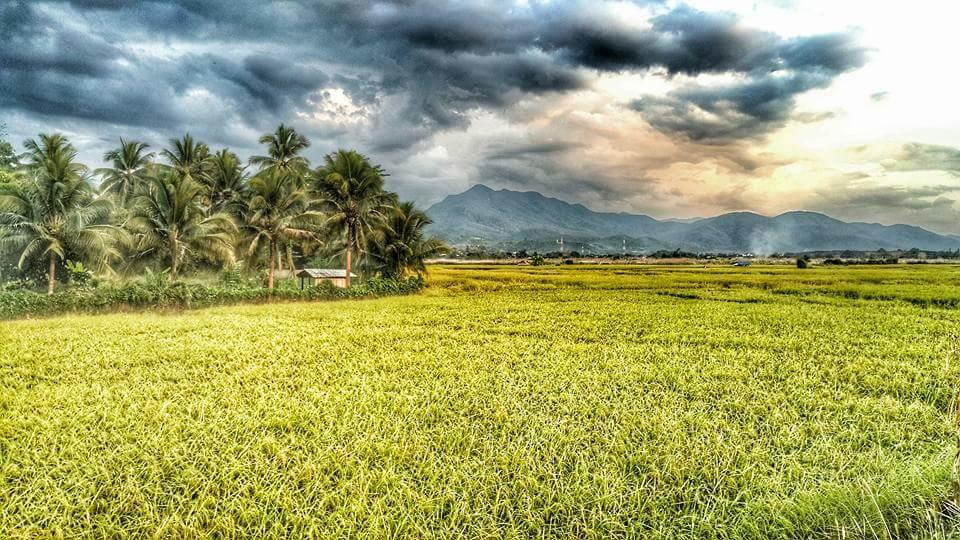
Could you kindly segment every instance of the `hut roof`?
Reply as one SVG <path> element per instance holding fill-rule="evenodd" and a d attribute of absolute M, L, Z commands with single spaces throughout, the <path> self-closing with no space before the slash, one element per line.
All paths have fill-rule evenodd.
<path fill-rule="evenodd" d="M 306 268 L 301 270 L 297 273 L 297 277 L 312 278 L 316 279 L 321 278 L 346 278 L 346 271 L 342 269 L 316 269 Z M 350 277 L 358 277 L 353 273 L 351 272 Z"/>

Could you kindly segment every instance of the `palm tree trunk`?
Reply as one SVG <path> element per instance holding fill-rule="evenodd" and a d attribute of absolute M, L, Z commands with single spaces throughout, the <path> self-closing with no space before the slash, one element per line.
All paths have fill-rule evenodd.
<path fill-rule="evenodd" d="M 351 271 L 353 236 L 352 232 L 348 234 L 348 242 L 346 251 L 345 278 L 345 284 L 348 289 L 351 285 Z"/>
<path fill-rule="evenodd" d="M 52 295 L 54 292 L 55 283 L 56 261 L 56 256 L 54 253 L 50 253 L 49 259 L 48 276 L 48 295 Z"/>
<path fill-rule="evenodd" d="M 173 238 L 170 242 L 171 258 L 171 262 L 170 275 L 172 281 L 176 281 L 178 273 L 178 261 L 179 257 L 178 250 L 178 242 Z"/>
<path fill-rule="evenodd" d="M 288 267 L 292 272 L 296 272 L 295 263 L 293 257 L 292 245 L 287 244 L 286 249 L 286 254 Z"/>
<path fill-rule="evenodd" d="M 274 289 L 274 268 L 276 255 L 276 251 L 275 242 L 271 241 L 270 244 L 270 254 L 269 259 L 270 259 L 268 271 L 268 289 Z"/>

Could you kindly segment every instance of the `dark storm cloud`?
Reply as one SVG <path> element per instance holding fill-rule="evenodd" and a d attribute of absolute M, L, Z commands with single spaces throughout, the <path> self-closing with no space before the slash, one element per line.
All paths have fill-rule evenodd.
<path fill-rule="evenodd" d="M 837 34 L 788 39 L 743 25 L 735 15 L 700 12 L 683 6 L 664 12 L 660 2 L 646 1 L 660 12 L 647 27 L 634 27 L 620 20 L 604 3 L 569 0 L 520 6 L 504 0 L 445 3 L 422 0 L 367 1 L 363 0 L 296 1 L 269 3 L 252 0 L 186 0 L 126 2 L 110 0 L 67 0 L 59 1 L 8 3 L 2 10 L 0 42 L 0 107 L 28 114 L 100 121 L 176 131 L 195 130 L 197 125 L 234 123 L 259 132 L 324 102 L 323 88 L 341 87 L 356 104 L 371 106 L 368 132 L 354 134 L 375 151 L 395 151 L 420 143 L 439 131 L 465 129 L 479 110 L 505 110 L 527 97 L 558 94 L 588 87 L 595 72 L 663 70 L 668 76 L 734 73 L 746 81 L 735 86 L 686 88 L 636 107 L 654 127 L 672 135 L 716 143 L 760 136 L 782 125 L 792 112 L 796 94 L 828 85 L 835 76 L 863 64 L 863 52 L 849 36 Z M 196 104 L 197 94 L 220 102 L 222 109 Z M 156 48 L 177 42 L 175 55 L 157 54 Z M 212 43 L 218 54 L 204 53 Z M 330 134 L 338 129 L 314 127 Z M 218 121 L 216 114 L 232 116 Z"/>
<path fill-rule="evenodd" d="M 633 102 L 630 107 L 640 112 L 653 127 L 667 134 L 701 143 L 725 145 L 739 140 L 761 138 L 785 125 L 793 113 L 797 96 L 810 90 L 829 86 L 836 77 L 865 63 L 865 52 L 847 35 L 824 35 L 782 41 L 774 37 L 768 39 L 766 52 L 757 52 L 748 66 L 752 66 L 745 81 L 707 87 L 691 84 L 662 96 L 648 96 Z M 729 67 L 730 71 L 743 71 L 743 68 Z M 723 53 L 715 58 L 726 58 Z"/>
<path fill-rule="evenodd" d="M 488 55 L 464 54 L 453 56 L 432 51 L 423 51 L 410 60 L 415 73 L 434 74 L 426 77 L 405 82 L 408 88 L 419 96 L 417 100 L 424 104 L 423 115 L 437 120 L 440 127 L 449 127 L 461 125 L 460 116 L 477 107 L 503 107 L 512 103 L 523 94 L 540 94 L 552 92 L 562 92 L 582 87 L 586 81 L 577 73 L 556 65 L 547 55 L 533 53 L 519 53 Z M 449 110 L 438 112 L 437 107 Z"/>
<path fill-rule="evenodd" d="M 809 203 L 810 207 L 847 220 L 881 221 L 887 223 L 905 222 L 912 223 L 938 231 L 953 231 L 960 216 L 955 204 L 957 200 L 949 195 L 958 191 L 956 186 L 942 185 L 916 186 L 896 186 L 882 185 L 868 181 L 854 183 L 842 177 L 831 189 L 820 190 L 815 193 Z"/>
<path fill-rule="evenodd" d="M 809 73 L 801 73 L 790 75 L 769 75 L 730 85 L 704 87 L 693 85 L 685 87 L 661 97 L 649 96 L 634 102 L 631 107 L 640 112 L 653 127 L 665 133 L 708 144 L 727 144 L 738 140 L 762 137 L 783 126 L 791 116 L 794 109 L 796 96 L 811 89 L 826 87 L 831 81 L 830 77 Z"/>
<path fill-rule="evenodd" d="M 585 9 L 586 5 L 573 2 L 534 7 L 533 15 L 503 16 L 509 9 L 422 9 L 423 4 L 414 2 L 413 6 L 380 19 L 380 30 L 395 29 L 397 42 L 392 44 L 393 50 L 415 60 L 416 72 L 438 74 L 444 87 L 418 111 L 442 128 L 467 123 L 462 114 L 474 106 L 502 106 L 510 104 L 520 93 L 562 92 L 582 87 L 587 83 L 575 70 L 628 71 L 663 69 L 669 74 L 738 73 L 748 79 L 739 85 L 715 88 L 685 88 L 642 112 L 651 125 L 669 134 L 717 143 L 762 136 L 783 125 L 794 109 L 794 97 L 811 89 L 827 87 L 837 75 L 863 65 L 866 52 L 847 34 L 831 34 L 785 40 L 772 33 L 744 27 L 733 14 L 712 14 L 681 7 L 653 19 L 650 29 L 637 30 L 620 23 L 599 9 Z M 534 49 L 543 53 L 520 64 L 516 54 Z M 430 82 L 416 81 L 411 88 L 437 90 Z M 436 118 L 437 105 L 458 113 Z M 417 104 L 413 102 L 407 118 L 418 117 Z M 711 113 L 713 118 L 703 122 L 701 112 Z M 464 21 L 476 22 L 464 28 Z"/>
<path fill-rule="evenodd" d="M 618 202 L 623 200 L 623 184 L 628 183 L 632 186 L 629 191 L 633 194 L 648 191 L 647 182 L 642 178 L 623 179 L 608 171 L 583 171 L 563 164 L 554 159 L 535 157 L 525 160 L 492 160 L 484 162 L 478 167 L 479 177 L 484 182 L 494 186 L 523 191 L 532 190 L 567 200 L 583 201 L 585 204 Z"/>
<path fill-rule="evenodd" d="M 119 9 L 129 4 L 129 0 L 68 0 L 68 3 L 78 8 L 99 9 L 103 9 L 114 10 Z"/>
<path fill-rule="evenodd" d="M 137 125 L 148 124 L 167 127 L 176 124 L 175 118 L 168 113 L 168 96 L 163 93 L 164 88 L 150 89 L 140 77 L 128 70 L 129 58 L 122 48 L 109 43 L 96 35 L 64 27 L 27 3 L 8 3 L 0 8 L 1 31 L 0 58 L 0 108 L 18 109 L 53 117 L 59 116 Z"/>
<path fill-rule="evenodd" d="M 368 26 L 376 33 L 389 35 L 396 42 L 405 44 L 404 48 L 442 51 L 448 53 L 470 52 L 476 54 L 499 52 L 515 52 L 530 44 L 531 32 L 537 21 L 529 14 L 504 15 L 510 9 L 506 2 L 442 4 L 435 2 L 395 2 L 396 8 L 381 16 L 369 9 L 354 14 L 352 23 L 361 27 Z"/>
<path fill-rule="evenodd" d="M 516 138 L 489 143 L 484 154 L 485 158 L 478 166 L 475 180 L 488 185 L 524 191 L 533 190 L 569 201 L 579 201 L 591 207 L 602 208 L 622 206 L 626 197 L 642 196 L 647 202 L 660 197 L 656 187 L 656 181 L 648 177 L 633 164 L 626 166 L 591 158 L 588 147 L 577 142 Z M 576 158 L 570 158 L 570 151 L 582 147 Z"/>
<path fill-rule="evenodd" d="M 506 160 L 524 158 L 532 156 L 539 156 L 564 153 L 577 148 L 585 146 L 579 143 L 559 141 L 544 141 L 524 144 L 515 144 L 501 143 L 490 146 L 486 155 L 487 160 Z"/>
<path fill-rule="evenodd" d="M 771 68 L 776 58 L 776 50 L 779 40 L 775 34 L 742 28 L 734 15 L 726 14 L 709 14 L 681 6 L 665 15 L 654 18 L 650 30 L 636 31 L 612 21 L 596 20 L 586 11 L 560 18 L 552 27 L 544 29 L 545 47 L 558 49 L 574 64 L 603 70 L 616 71 L 662 67 L 669 73 L 694 75 L 711 72 L 715 73 L 731 71 L 746 72 Z"/>
<path fill-rule="evenodd" d="M 650 29 L 638 31 L 610 21 L 587 16 L 588 10 L 553 18 L 554 25 L 542 29 L 541 46 L 548 50 L 559 50 L 575 65 L 611 71 L 663 68 L 671 75 L 682 74 L 694 76 L 705 73 L 747 73 L 759 75 L 780 70 L 815 72 L 834 75 L 861 66 L 864 61 L 864 51 L 847 34 L 829 34 L 784 40 L 775 34 L 743 26 L 735 15 L 727 13 L 708 13 L 681 6 L 664 15 L 653 18 Z"/>
<path fill-rule="evenodd" d="M 186 119 L 170 108 L 169 100 L 175 97 L 165 89 L 153 89 L 142 86 L 138 79 L 127 74 L 101 79 L 43 73 L 9 71 L 0 76 L 0 108 L 8 107 L 32 111 L 49 118 L 63 117 L 84 119 L 119 124 L 159 128 L 176 128 Z"/>
<path fill-rule="evenodd" d="M 945 171 L 955 176 L 960 176 L 960 149 L 952 147 L 917 143 L 908 143 L 903 146 L 901 152 L 893 158 L 883 162 L 884 168 L 890 171 Z"/>
<path fill-rule="evenodd" d="M 70 18 L 39 4 L 16 3 L 5 6 L 2 12 L 6 32 L 0 52 L 0 107 L 42 115 L 48 118 L 64 117 L 159 129 L 189 130 L 195 128 L 191 121 L 208 120 L 178 103 L 190 89 L 202 89 L 219 99 L 235 105 L 238 113 L 251 120 L 289 112 L 289 108 L 327 81 L 328 77 L 321 70 L 281 58 L 255 54 L 236 59 L 208 54 L 185 54 L 178 58 L 140 58 L 121 43 L 112 43 L 91 31 L 83 32 L 69 26 Z M 117 8 L 113 3 L 97 2 L 95 8 Z"/>
<path fill-rule="evenodd" d="M 876 221 L 887 223 L 912 223 L 938 232 L 954 232 L 960 216 L 955 197 L 947 195 L 957 191 L 949 186 L 929 186 L 913 187 L 866 184 L 849 186 L 839 185 L 828 191 L 817 192 L 811 200 L 811 207 L 829 214 L 849 220 Z"/>
<path fill-rule="evenodd" d="M 308 92 L 327 82 L 328 78 L 321 70 L 287 62 L 280 58 L 263 55 L 252 55 L 246 57 L 243 62 L 243 68 L 258 81 L 273 87 L 282 87 L 301 93 Z"/>
<path fill-rule="evenodd" d="M 837 206 L 854 206 L 876 208 L 899 208 L 913 210 L 921 210 L 947 206 L 951 206 L 954 201 L 942 195 L 956 190 L 955 187 L 945 186 L 898 187 L 879 186 L 869 186 L 835 191 L 827 197 Z"/>
<path fill-rule="evenodd" d="M 782 59 L 784 68 L 805 72 L 810 72 L 833 76 L 861 67 L 866 62 L 866 50 L 855 42 L 852 36 L 845 34 L 825 34 L 791 39 L 778 48 L 778 56 Z"/>
<path fill-rule="evenodd" d="M 122 50 L 95 36 L 56 24 L 52 24 L 27 3 L 8 3 L 0 7 L 0 55 L 1 77 L 9 72 L 22 71 L 46 72 L 64 75 L 77 75 L 95 77 L 107 76 L 111 73 L 114 63 L 124 57 Z"/>
<path fill-rule="evenodd" d="M 739 73 L 747 76 L 743 82 L 705 87 L 692 84 L 660 97 L 648 97 L 633 102 L 632 107 L 641 113 L 653 127 L 667 134 L 695 141 L 713 144 L 727 144 L 738 140 L 762 137 L 783 126 L 791 116 L 795 106 L 795 97 L 812 89 L 828 87 L 839 74 L 861 67 L 865 61 L 865 51 L 847 34 L 830 34 L 784 40 L 776 35 L 742 27 L 734 16 L 711 14 L 683 8 L 654 20 L 652 31 L 659 39 L 647 38 L 657 53 L 654 58 L 643 58 L 654 65 L 662 65 L 670 74 Z"/>
<path fill-rule="evenodd" d="M 206 55 L 192 59 L 193 69 L 199 72 L 207 71 L 215 77 L 207 83 L 214 87 L 220 87 L 219 93 L 231 95 L 236 101 L 244 101 L 248 98 L 267 111 L 275 114 L 284 112 L 283 105 L 301 103 L 306 96 L 326 83 L 330 79 L 322 71 L 289 62 L 282 58 L 259 55 L 248 56 L 240 63 L 215 55 Z M 223 88 L 225 82 L 237 87 L 233 90 Z"/>

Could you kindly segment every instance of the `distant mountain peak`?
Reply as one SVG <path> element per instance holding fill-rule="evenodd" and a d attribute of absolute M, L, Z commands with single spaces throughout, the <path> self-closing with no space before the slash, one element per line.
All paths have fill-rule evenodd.
<path fill-rule="evenodd" d="M 633 252 L 665 249 L 704 252 L 748 252 L 759 253 L 828 250 L 924 249 L 929 250 L 960 249 L 960 237 L 940 235 L 915 226 L 847 223 L 818 212 L 797 210 L 770 217 L 747 211 L 732 212 L 709 218 L 657 220 L 645 215 L 595 212 L 581 204 L 574 204 L 533 191 L 495 190 L 479 182 L 461 194 L 451 195 L 427 210 L 434 222 L 429 229 L 455 245 L 482 243 L 486 245 L 525 249 L 553 250 L 557 239 L 564 235 L 568 246 L 578 246 L 595 251 L 618 252 L 625 247 Z"/>
<path fill-rule="evenodd" d="M 473 185 L 466 191 L 462 194 L 473 193 L 490 193 L 496 191 L 491 188 L 481 183 L 478 183 Z"/>

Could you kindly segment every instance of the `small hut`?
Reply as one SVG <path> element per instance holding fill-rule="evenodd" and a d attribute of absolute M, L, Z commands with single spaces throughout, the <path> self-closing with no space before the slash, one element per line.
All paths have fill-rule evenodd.
<path fill-rule="evenodd" d="M 337 287 L 344 288 L 347 286 L 346 281 L 346 271 L 342 269 L 313 269 L 307 268 L 301 270 L 296 274 L 300 279 L 300 286 L 301 290 L 305 287 L 305 282 L 309 282 L 313 285 L 318 285 L 324 281 L 328 281 Z M 351 272 L 351 279 L 358 277 Z"/>

